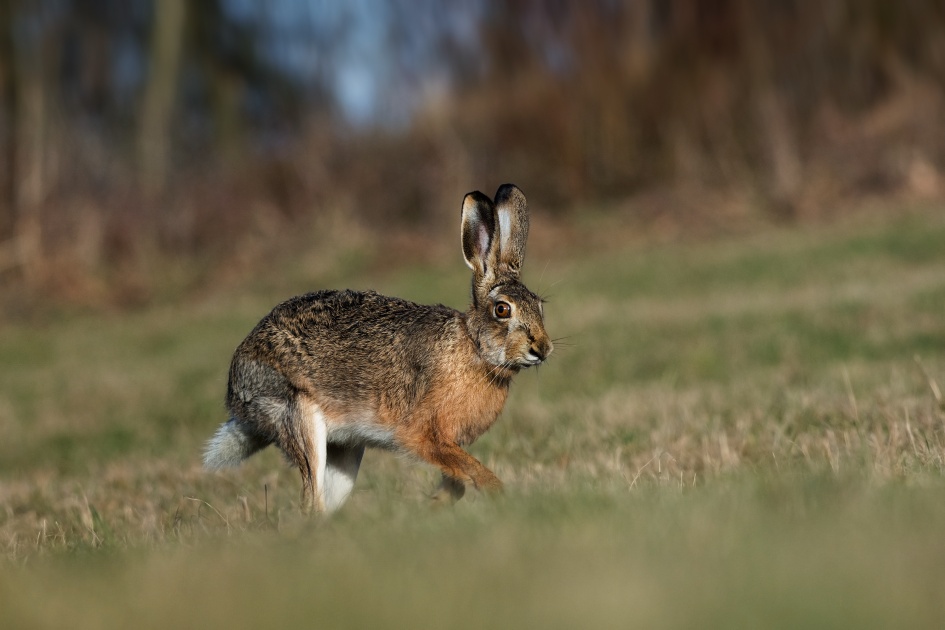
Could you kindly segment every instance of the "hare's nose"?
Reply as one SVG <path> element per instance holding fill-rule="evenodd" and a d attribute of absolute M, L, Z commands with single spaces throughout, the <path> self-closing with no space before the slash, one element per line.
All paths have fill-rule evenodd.
<path fill-rule="evenodd" d="M 543 340 L 545 341 L 533 342 L 530 347 L 530 353 L 532 354 L 540 361 L 546 360 L 553 350 L 553 343 L 549 340 Z"/>

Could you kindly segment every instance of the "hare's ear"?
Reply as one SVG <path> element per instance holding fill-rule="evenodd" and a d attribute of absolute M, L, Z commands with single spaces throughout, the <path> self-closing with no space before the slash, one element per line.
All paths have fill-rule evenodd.
<path fill-rule="evenodd" d="M 525 196 L 519 188 L 512 184 L 504 184 L 498 189 L 495 199 L 495 205 L 497 217 L 497 260 L 499 271 L 504 271 L 517 276 L 523 263 L 529 226 L 527 207 Z"/>
<path fill-rule="evenodd" d="M 492 201 L 481 192 L 477 191 L 468 194 L 464 197 L 462 212 L 462 244 L 464 257 L 467 264 L 478 276 L 483 276 L 487 273 L 492 273 L 493 259 L 491 252 L 496 233 L 496 212 Z"/>

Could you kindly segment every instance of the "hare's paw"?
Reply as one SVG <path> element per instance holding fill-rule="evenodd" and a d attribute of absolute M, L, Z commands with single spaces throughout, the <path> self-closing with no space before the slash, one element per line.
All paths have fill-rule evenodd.
<path fill-rule="evenodd" d="M 475 481 L 475 485 L 478 490 L 488 493 L 493 494 L 501 493 L 504 489 L 504 485 L 502 481 L 490 471 L 486 469 L 483 471 L 488 474 L 480 474 Z"/>
<path fill-rule="evenodd" d="M 451 505 L 463 497 L 465 493 L 465 485 L 462 481 L 443 475 L 440 484 L 430 497 L 434 505 Z"/>

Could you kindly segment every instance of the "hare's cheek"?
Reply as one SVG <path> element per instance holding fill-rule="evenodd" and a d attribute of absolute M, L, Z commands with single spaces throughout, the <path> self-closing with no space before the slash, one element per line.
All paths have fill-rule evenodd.
<path fill-rule="evenodd" d="M 519 352 L 517 351 L 526 352 L 529 345 L 528 332 L 522 328 L 517 328 L 509 332 L 506 344 L 507 348 L 511 351 Z"/>
<path fill-rule="evenodd" d="M 480 339 L 480 353 L 483 358 L 489 362 L 496 365 L 500 364 L 505 361 L 507 350 L 505 340 L 497 336 Z"/>

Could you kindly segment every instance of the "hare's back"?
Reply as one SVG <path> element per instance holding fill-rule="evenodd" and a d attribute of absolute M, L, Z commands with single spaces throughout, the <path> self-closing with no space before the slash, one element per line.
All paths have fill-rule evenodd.
<path fill-rule="evenodd" d="M 363 341 L 368 337 L 401 337 L 407 333 L 423 336 L 435 332 L 446 323 L 459 315 L 458 311 L 439 305 L 422 305 L 398 298 L 385 296 L 372 291 L 326 290 L 294 297 L 278 305 L 261 323 L 267 322 L 272 328 L 300 339 L 316 338 L 337 336 L 349 341 Z"/>
<path fill-rule="evenodd" d="M 395 398 L 418 396 L 428 387 L 442 367 L 443 358 L 451 355 L 444 350 L 455 345 L 452 339 L 460 329 L 461 314 L 447 307 L 421 305 L 371 292 L 339 291 L 322 291 L 292 298 L 274 308 L 245 339 L 234 355 L 231 378 L 260 364 L 271 366 L 291 387 L 325 395 L 334 400 L 375 399 L 382 395 Z M 230 384 L 238 389 L 247 385 Z"/>
<path fill-rule="evenodd" d="M 326 368 L 343 366 L 349 370 L 367 369 L 376 370 L 392 363 L 427 363 L 437 347 L 454 336 L 461 313 L 443 306 L 420 305 L 406 300 L 384 296 L 377 293 L 345 290 L 316 292 L 294 297 L 277 306 L 263 318 L 242 344 L 237 354 L 275 362 L 282 365 L 303 359 L 308 366 L 322 365 Z"/>

